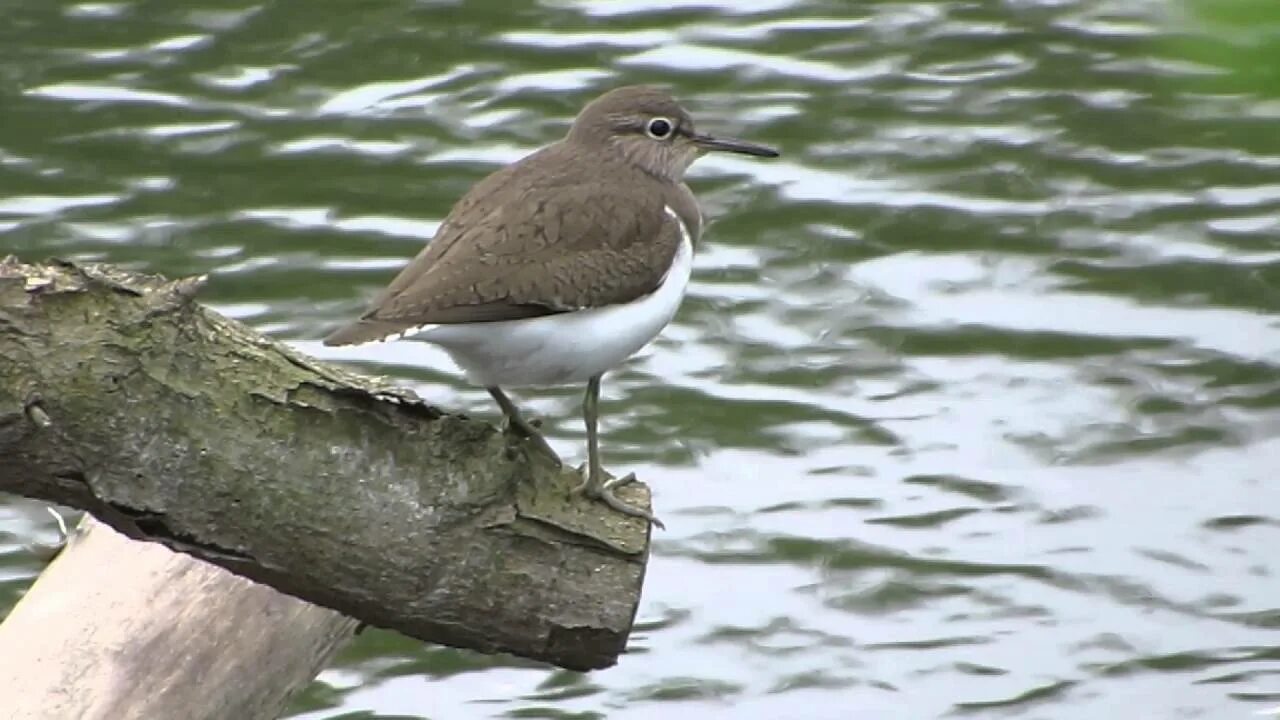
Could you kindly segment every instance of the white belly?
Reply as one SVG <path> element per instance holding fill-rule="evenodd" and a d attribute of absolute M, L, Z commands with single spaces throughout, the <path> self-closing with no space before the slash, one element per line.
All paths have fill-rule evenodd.
<path fill-rule="evenodd" d="M 675 213 L 666 209 L 680 227 L 682 238 L 671 267 L 661 284 L 654 292 L 629 303 L 519 320 L 464 324 L 431 325 L 405 335 L 405 339 L 432 343 L 442 347 L 463 370 L 471 381 L 482 386 L 529 386 L 580 383 L 619 365 L 654 339 L 674 316 L 683 298 L 691 275 L 693 260 L 692 238 Z"/>

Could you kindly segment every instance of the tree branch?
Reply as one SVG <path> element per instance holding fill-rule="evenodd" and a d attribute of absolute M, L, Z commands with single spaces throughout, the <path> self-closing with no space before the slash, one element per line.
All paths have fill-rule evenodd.
<path fill-rule="evenodd" d="M 102 265 L 27 265 L 10 258 L 0 263 L 0 490 L 83 508 L 132 538 L 159 542 L 290 594 L 416 638 L 488 652 L 503 651 L 579 670 L 612 665 L 623 648 L 637 607 L 648 549 L 648 524 L 569 498 L 574 478 L 491 426 L 427 406 L 413 395 L 306 357 L 194 303 L 199 278 L 170 282 Z M 641 487 L 631 502 L 647 505 L 647 491 Z"/>
<path fill-rule="evenodd" d="M 154 720 L 162 717 L 195 720 L 275 720 L 285 711 L 289 698 L 308 684 L 352 635 L 357 621 L 234 575 L 224 569 L 150 543 L 134 542 L 87 516 L 69 542 L 0 626 L 0 689 L 7 720 Z"/>

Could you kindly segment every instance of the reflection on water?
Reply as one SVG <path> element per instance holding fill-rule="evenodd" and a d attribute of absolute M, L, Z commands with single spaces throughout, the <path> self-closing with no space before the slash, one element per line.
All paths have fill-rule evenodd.
<path fill-rule="evenodd" d="M 349 712 L 430 717 L 914 718 L 1019 714 L 1035 717 L 1239 717 L 1280 704 L 1280 616 L 1271 550 L 1280 540 L 1274 468 L 1280 465 L 1280 138 L 1275 100 L 1215 88 L 1216 71 L 1181 59 L 1164 40 L 1176 33 L 1158 2 L 685 2 L 401 3 L 384 1 L 322 5 L 22 2 L 9 10 L 0 66 L 11 93 L 0 109 L 0 252 L 100 259 L 173 275 L 212 273 L 205 301 L 308 352 L 395 376 L 441 405 L 491 413 L 485 393 L 461 383 L 443 352 L 399 343 L 344 351 L 322 348 L 317 338 L 357 310 L 431 234 L 456 197 L 486 173 L 559 136 L 584 101 L 618 83 L 668 82 L 707 128 L 780 146 L 785 157 L 769 164 L 709 157 L 691 175 L 711 222 L 686 305 L 659 343 L 606 382 L 605 454 L 613 467 L 648 479 L 671 530 L 657 537 L 632 653 L 612 670 L 579 676 L 368 632 L 297 701 L 297 717 L 332 718 Z M 40 567 L 23 543 L 50 541 L 54 529 L 37 504 L 0 504 L 0 608 L 14 602 Z M 528 394 L 564 454 L 581 452 L 575 391 Z"/>

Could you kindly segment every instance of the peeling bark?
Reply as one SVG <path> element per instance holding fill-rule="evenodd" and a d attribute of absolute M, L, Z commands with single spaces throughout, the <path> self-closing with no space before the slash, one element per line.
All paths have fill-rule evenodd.
<path fill-rule="evenodd" d="M 192 301 L 200 279 L 171 282 L 102 265 L 24 264 L 10 258 L 0 263 L 0 490 L 83 508 L 131 538 L 157 542 L 289 594 L 416 638 L 488 652 L 507 652 L 580 670 L 610 666 L 624 647 L 638 602 L 648 548 L 648 524 L 569 497 L 575 478 L 490 425 L 430 407 L 410 393 L 308 358 Z M 638 485 L 630 501 L 647 505 L 647 490 Z"/>

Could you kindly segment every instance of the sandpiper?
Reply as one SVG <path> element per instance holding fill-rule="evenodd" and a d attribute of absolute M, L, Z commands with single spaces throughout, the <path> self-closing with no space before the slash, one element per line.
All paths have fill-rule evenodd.
<path fill-rule="evenodd" d="M 617 498 L 613 489 L 634 479 L 633 475 L 605 482 L 598 446 L 598 405 L 601 377 L 652 341 L 676 314 L 689 281 L 703 221 L 695 197 L 682 178 L 690 164 L 709 150 L 777 158 L 778 152 L 762 145 L 698 133 L 690 115 L 665 90 L 652 86 L 632 86 L 615 89 L 590 102 L 576 118 L 566 137 L 484 178 L 459 200 L 424 249 L 394 278 L 359 319 L 327 336 L 325 345 L 350 345 L 396 337 L 442 346 L 471 381 L 486 388 L 504 412 L 510 427 L 559 463 L 559 458 L 501 388 L 587 383 L 583 406 L 588 455 L 579 492 L 620 512 L 658 522 L 652 514 Z"/>

